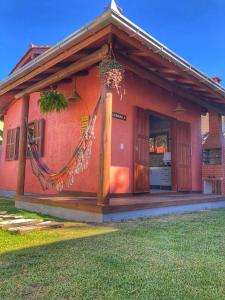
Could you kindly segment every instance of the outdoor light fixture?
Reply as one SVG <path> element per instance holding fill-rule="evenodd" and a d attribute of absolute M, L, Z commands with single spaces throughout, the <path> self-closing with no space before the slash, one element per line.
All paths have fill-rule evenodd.
<path fill-rule="evenodd" d="M 182 105 L 179 101 L 179 103 L 177 105 L 175 110 L 174 111 L 175 113 L 180 114 L 184 113 L 186 110 Z"/>
<path fill-rule="evenodd" d="M 76 90 L 77 89 L 74 89 L 71 94 L 71 96 L 67 99 L 70 101 L 77 102 L 81 102 L 82 98 L 78 93 Z"/>

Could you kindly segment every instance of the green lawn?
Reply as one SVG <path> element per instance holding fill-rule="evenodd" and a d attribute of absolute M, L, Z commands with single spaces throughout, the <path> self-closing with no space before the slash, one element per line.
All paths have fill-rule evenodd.
<path fill-rule="evenodd" d="M 133 299 L 225 299 L 225 209 L 175 216 L 168 216 L 132 222 L 104 225 L 91 225 L 68 222 L 63 229 L 52 230 L 21 235 L 12 235 L 0 229 L 0 299 Z M 0 210 L 10 210 L 15 212 L 12 202 L 0 200 Z"/>

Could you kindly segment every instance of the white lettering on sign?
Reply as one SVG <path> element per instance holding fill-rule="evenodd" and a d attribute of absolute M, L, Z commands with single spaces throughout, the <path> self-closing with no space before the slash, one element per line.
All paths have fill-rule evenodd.
<path fill-rule="evenodd" d="M 112 112 L 112 117 L 120 120 L 126 121 L 127 117 L 126 115 L 114 112 Z"/>

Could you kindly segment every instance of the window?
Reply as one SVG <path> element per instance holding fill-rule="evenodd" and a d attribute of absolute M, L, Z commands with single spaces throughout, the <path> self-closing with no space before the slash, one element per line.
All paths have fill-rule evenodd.
<path fill-rule="evenodd" d="M 31 138 L 33 143 L 37 145 L 40 156 L 43 156 L 44 149 L 43 144 L 44 146 L 44 130 L 45 120 L 43 119 L 39 119 L 41 120 L 36 120 L 28 124 L 28 126 L 29 134 Z M 28 155 L 29 157 L 29 154 Z"/>
<path fill-rule="evenodd" d="M 44 130 L 45 120 L 43 119 L 39 119 L 41 120 L 36 120 L 28 124 L 28 128 L 30 136 L 33 142 L 37 145 L 40 156 L 43 156 L 44 144 Z M 19 140 L 20 128 L 18 127 L 16 128 L 7 130 L 6 152 L 6 160 L 16 160 L 18 159 L 19 147 Z M 27 156 L 29 157 L 29 155 L 27 152 Z"/>
<path fill-rule="evenodd" d="M 7 134 L 6 149 L 6 160 L 17 160 L 18 158 L 19 139 L 19 127 L 16 128 L 7 130 Z"/>
<path fill-rule="evenodd" d="M 161 135 L 157 135 L 150 137 L 149 142 L 149 149 L 150 153 L 154 153 L 159 154 L 163 153 L 168 152 L 168 134 L 159 134 Z"/>
<path fill-rule="evenodd" d="M 203 164 L 206 165 L 217 165 L 222 163 L 222 151 L 219 147 L 218 149 L 207 149 L 203 150 Z"/>
<path fill-rule="evenodd" d="M 149 140 L 149 152 L 151 153 L 155 153 L 155 138 L 151 137 Z"/>
<path fill-rule="evenodd" d="M 222 116 L 222 130 L 224 134 L 225 132 L 225 116 Z"/>

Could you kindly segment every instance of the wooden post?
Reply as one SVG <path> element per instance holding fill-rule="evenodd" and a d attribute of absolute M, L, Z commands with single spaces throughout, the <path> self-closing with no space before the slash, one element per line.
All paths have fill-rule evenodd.
<path fill-rule="evenodd" d="M 112 117 L 112 91 L 103 86 L 102 99 L 102 108 L 101 127 L 100 148 L 99 171 L 98 191 L 97 204 L 103 206 L 109 204 L 110 188 L 110 178 L 111 156 L 111 139 Z"/>
<path fill-rule="evenodd" d="M 27 125 L 29 109 L 29 95 L 22 96 L 21 120 L 20 125 L 19 148 L 18 167 L 17 187 L 16 192 L 17 196 L 24 195 L 25 177 L 26 160 L 27 144 Z"/>

